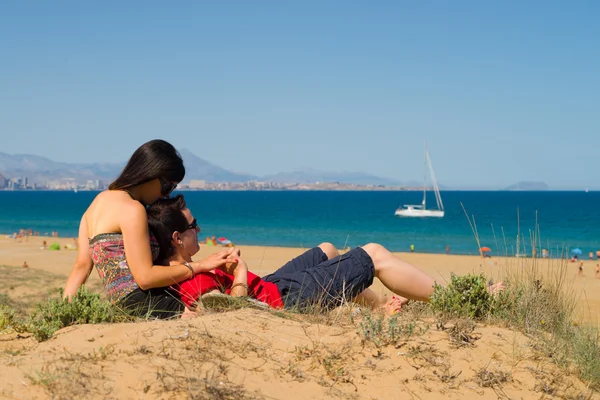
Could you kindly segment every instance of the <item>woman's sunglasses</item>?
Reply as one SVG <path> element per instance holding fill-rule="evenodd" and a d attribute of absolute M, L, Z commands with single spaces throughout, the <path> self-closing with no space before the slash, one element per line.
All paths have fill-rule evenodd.
<path fill-rule="evenodd" d="M 177 186 L 177 183 L 174 183 L 169 181 L 162 178 L 159 178 L 161 186 L 161 192 L 162 196 L 167 197 L 172 193 Z"/>

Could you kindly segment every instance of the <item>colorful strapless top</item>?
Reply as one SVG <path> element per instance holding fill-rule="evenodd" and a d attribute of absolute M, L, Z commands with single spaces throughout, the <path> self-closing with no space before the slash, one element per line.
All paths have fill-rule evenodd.
<path fill-rule="evenodd" d="M 90 254 L 94 264 L 103 283 L 107 299 L 113 303 L 117 303 L 124 299 L 125 297 L 139 287 L 133 278 L 126 259 L 123 237 L 121 233 L 98 234 L 89 240 L 89 244 Z M 159 253 L 159 247 L 158 243 L 152 234 L 150 237 L 150 243 L 152 254 L 152 258 L 155 260 Z"/>

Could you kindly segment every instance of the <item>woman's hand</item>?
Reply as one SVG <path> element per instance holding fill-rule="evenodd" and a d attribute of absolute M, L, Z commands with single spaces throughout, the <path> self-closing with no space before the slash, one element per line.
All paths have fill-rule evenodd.
<path fill-rule="evenodd" d="M 248 269 L 247 265 L 244 260 L 240 258 L 236 258 L 234 262 L 227 263 L 218 268 L 229 275 L 240 276 L 247 273 Z"/>
<path fill-rule="evenodd" d="M 195 262 L 190 263 L 193 269 L 195 274 L 202 272 L 208 272 L 213 270 L 224 266 L 228 263 L 237 263 L 238 257 L 234 251 L 239 249 L 231 248 L 217 253 L 215 253 L 202 260 Z"/>

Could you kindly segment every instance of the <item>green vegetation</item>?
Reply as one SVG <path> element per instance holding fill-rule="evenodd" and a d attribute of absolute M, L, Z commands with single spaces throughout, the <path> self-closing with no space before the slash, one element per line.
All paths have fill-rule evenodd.
<path fill-rule="evenodd" d="M 434 312 L 441 314 L 444 318 L 462 317 L 471 318 L 477 320 L 481 320 L 487 317 L 493 302 L 492 296 L 488 293 L 487 282 L 486 278 L 482 275 L 472 275 L 458 276 L 451 274 L 451 283 L 446 287 L 436 284 L 434 293 L 431 299 L 431 306 Z"/>
<path fill-rule="evenodd" d="M 58 330 L 65 327 L 78 324 L 90 324 L 120 322 L 131 320 L 129 316 L 106 300 L 102 300 L 98 294 L 91 293 L 83 286 L 70 301 L 62 299 L 62 292 L 60 298 L 47 300 L 47 302 L 38 304 L 37 308 L 27 319 L 19 318 L 16 312 L 8 306 L 0 306 L 0 331 L 11 329 L 18 332 L 31 332 L 38 341 L 43 341 L 49 339 Z"/>
<path fill-rule="evenodd" d="M 383 315 L 366 311 L 359 323 L 359 333 L 364 339 L 373 343 L 376 347 L 380 347 L 388 345 L 395 345 L 399 340 L 406 339 L 414 335 L 421 335 L 429 328 L 418 325 L 416 321 L 408 318 L 401 314 L 395 314 L 387 318 Z"/>
<path fill-rule="evenodd" d="M 25 329 L 29 332 L 33 334 L 38 341 L 43 341 L 49 339 L 57 330 L 71 325 L 82 324 L 92 324 L 116 322 L 121 322 L 131 319 L 125 313 L 107 301 L 102 300 L 98 294 L 90 293 L 85 287 L 81 287 L 71 301 L 62 298 L 62 293 L 60 299 L 52 299 L 45 303 L 39 304 L 36 310 L 30 317 L 25 325 Z"/>
<path fill-rule="evenodd" d="M 564 368 L 575 365 L 581 378 L 587 381 L 592 388 L 600 389 L 600 349 L 598 328 L 579 326 L 576 320 L 576 303 L 574 295 L 567 293 L 563 286 L 564 274 L 560 274 L 550 281 L 542 281 L 533 261 L 529 273 L 507 278 L 505 290 L 493 296 L 487 292 L 487 279 L 482 275 L 452 276 L 447 288 L 437 285 L 434 294 L 431 298 L 431 309 L 438 318 L 438 326 L 443 327 L 448 319 L 466 318 L 509 326 L 519 330 L 536 340 L 538 347 L 557 364 Z"/>
<path fill-rule="evenodd" d="M 14 310 L 4 305 L 0 305 L 0 332 L 4 331 L 10 328 L 12 328 L 16 320 L 16 314 Z"/>
<path fill-rule="evenodd" d="M 340 309 L 327 311 L 318 307 L 302 313 L 279 310 L 267 310 L 278 317 L 304 322 L 356 329 L 363 340 L 372 344 L 379 350 L 386 346 L 401 346 L 408 338 L 428 332 L 430 322 L 447 331 L 451 343 L 457 347 L 474 345 L 479 336 L 475 331 L 477 322 L 511 327 L 524 333 L 532 339 L 537 350 L 558 365 L 575 373 L 588 383 L 591 388 L 600 389 L 600 350 L 598 328 L 578 324 L 576 295 L 564 287 L 566 273 L 564 269 L 555 274 L 539 273 L 535 259 L 517 261 L 523 264 L 506 271 L 520 271 L 504 279 L 505 290 L 493 295 L 489 293 L 488 280 L 483 274 L 453 275 L 447 286 L 436 285 L 430 304 L 416 303 L 404 308 L 401 313 L 388 317 L 365 310 L 357 315 L 355 306 L 345 301 Z M 31 333 L 39 341 L 47 340 L 59 329 L 72 325 L 133 321 L 132 317 L 95 294 L 82 287 L 71 301 L 64 301 L 61 296 L 41 303 L 25 318 L 25 313 L 33 307 L 19 303 L 0 293 L 0 333 L 9 330 Z M 207 310 L 223 312 L 251 306 L 246 299 L 216 298 L 204 305 Z M 479 376 L 483 387 L 494 386 L 509 379 L 506 374 L 485 369 Z M 322 364 L 329 376 L 347 376 L 340 370 L 335 357 L 322 356 Z"/>

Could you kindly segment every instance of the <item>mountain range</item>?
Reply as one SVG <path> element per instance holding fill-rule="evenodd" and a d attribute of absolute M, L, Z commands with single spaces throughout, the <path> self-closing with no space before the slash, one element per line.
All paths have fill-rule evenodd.
<path fill-rule="evenodd" d="M 422 184 L 417 182 L 402 182 L 359 172 L 331 172 L 312 169 L 307 169 L 261 176 L 234 172 L 213 164 L 197 156 L 187 149 L 180 150 L 186 169 L 186 181 L 193 180 L 204 180 L 208 182 L 245 182 L 251 180 L 291 183 L 337 182 L 349 184 L 397 186 L 418 186 Z M 12 155 L 0 152 L 0 173 L 8 178 L 22 177 L 27 178 L 29 183 L 45 184 L 47 182 L 68 179 L 72 179 L 79 183 L 84 184 L 90 180 L 112 181 L 116 178 L 126 163 L 69 163 L 57 162 L 41 156 L 26 154 L 18 154 Z"/>

